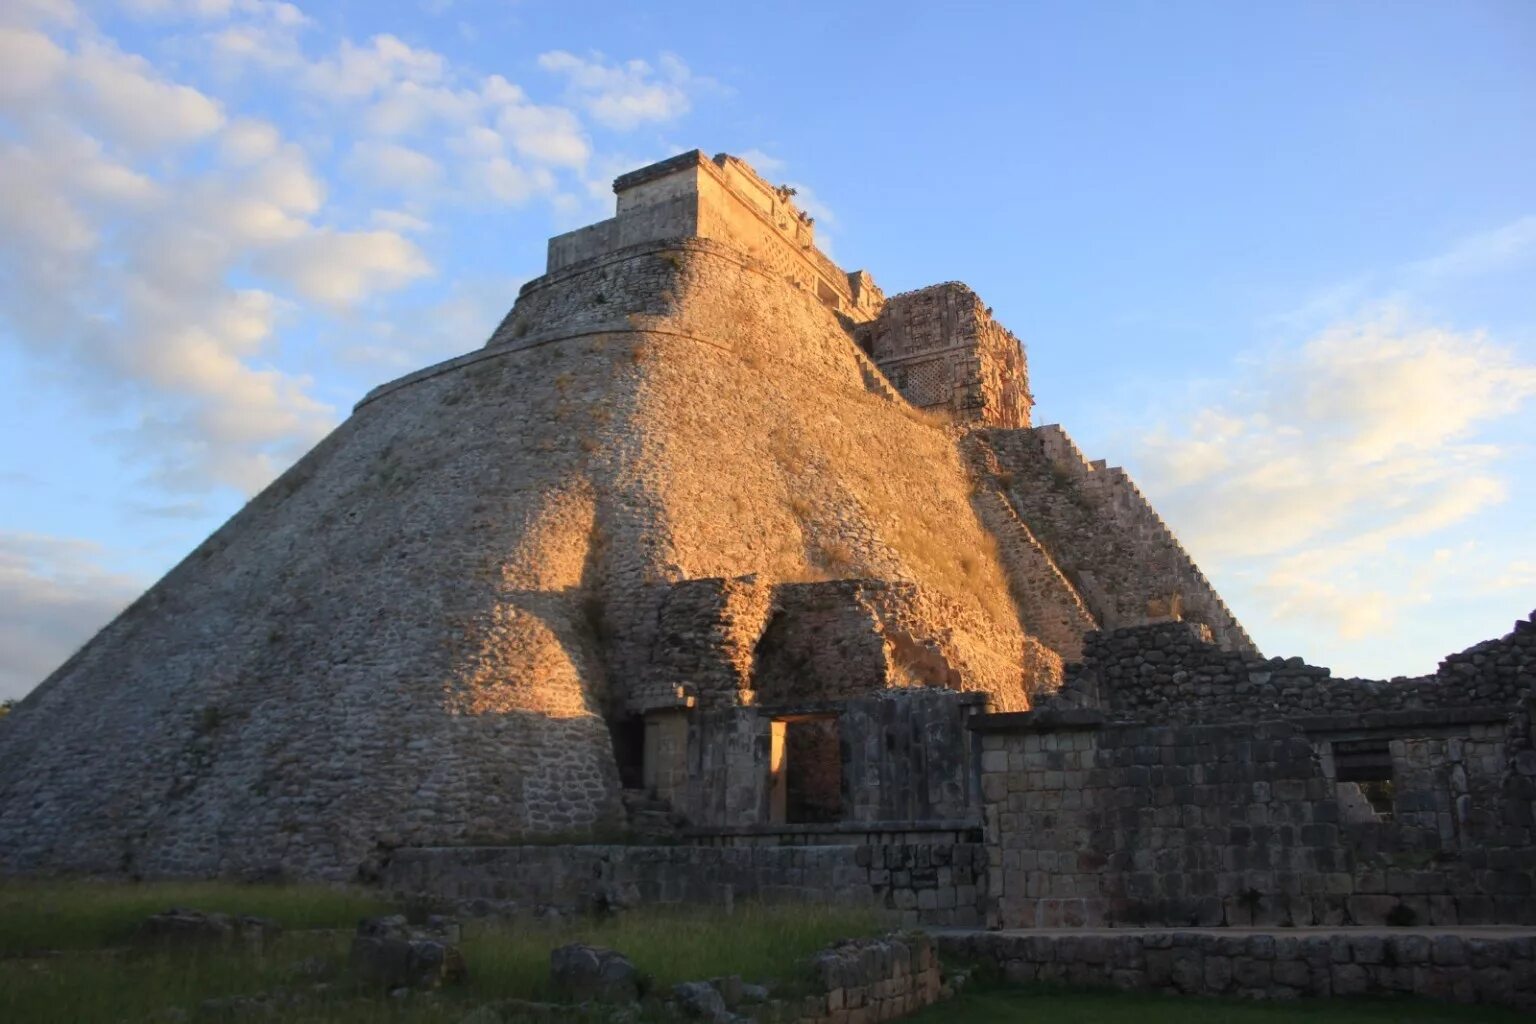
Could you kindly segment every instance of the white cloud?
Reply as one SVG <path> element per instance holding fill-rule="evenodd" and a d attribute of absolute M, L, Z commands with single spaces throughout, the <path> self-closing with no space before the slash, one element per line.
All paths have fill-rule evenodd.
<path fill-rule="evenodd" d="M 268 366 L 286 290 L 304 299 L 343 307 L 411 281 L 431 269 L 417 247 L 390 228 L 348 231 L 319 222 L 327 192 L 303 151 L 266 122 L 242 117 L 226 124 L 214 100 L 162 77 L 142 59 L 90 42 L 66 54 L 66 62 L 0 151 L 0 313 L 19 342 L 43 363 L 72 366 L 72 377 L 97 407 L 131 411 L 138 426 L 115 435 L 161 487 L 197 493 L 219 485 L 252 492 L 317 439 L 334 422 L 335 410 L 311 396 L 312 380 Z M 221 161 L 177 156 L 183 143 L 206 138 L 215 143 Z M 80 97 L 111 92 L 111 99 L 82 111 Z M 254 272 L 264 279 L 260 285 L 233 282 Z M 157 109 L 124 112 L 135 101 Z M 80 129 L 100 130 L 105 142 Z"/>
<path fill-rule="evenodd" d="M 277 153 L 281 144 L 281 136 L 275 127 L 267 121 L 242 117 L 228 125 L 220 140 L 222 151 L 227 161 L 240 166 L 249 165 L 271 157 Z"/>
<path fill-rule="evenodd" d="M 347 169 L 353 177 L 382 188 L 406 191 L 428 189 L 443 177 L 443 168 L 436 160 L 424 153 L 403 145 L 375 140 L 364 140 L 353 147 L 347 162 Z"/>
<path fill-rule="evenodd" d="M 184 144 L 212 135 L 224 122 L 220 104 L 192 87 L 164 80 L 143 58 L 87 43 L 72 61 L 71 76 L 77 86 L 90 123 L 109 138 L 142 150 Z"/>
<path fill-rule="evenodd" d="M 556 166 L 582 168 L 591 156 L 591 146 L 580 126 L 578 118 L 569 110 L 520 102 L 507 102 L 497 111 L 495 123 L 498 131 L 508 139 L 517 152 L 535 161 Z"/>
<path fill-rule="evenodd" d="M 575 100 L 599 123 L 618 130 L 629 130 L 648 122 L 663 122 L 673 120 L 687 113 L 692 105 L 686 87 L 692 76 L 684 63 L 673 55 L 663 55 L 659 70 L 641 59 L 610 64 L 600 52 L 584 59 L 566 51 L 552 51 L 539 55 L 540 68 L 564 77 Z"/>
<path fill-rule="evenodd" d="M 0 329 L 54 378 L 68 378 L 84 405 L 121 423 L 110 436 L 163 493 L 155 501 L 169 507 L 222 486 L 251 492 L 327 430 L 337 417 L 313 378 L 342 347 L 307 351 L 312 339 L 328 337 L 323 318 L 345 311 L 353 331 L 417 307 L 415 298 L 383 299 L 435 271 L 414 236 L 436 238 L 437 210 L 546 202 L 563 217 L 605 155 L 594 153 L 583 111 L 608 123 L 634 124 L 686 110 L 686 89 L 705 85 L 676 60 L 567 67 L 572 105 L 542 104 L 501 76 L 467 76 L 440 54 L 388 33 L 360 41 L 323 35 L 295 6 L 250 0 L 142 0 L 129 13 L 153 21 L 152 46 L 176 58 L 173 66 L 128 51 L 68 6 L 11 2 L 0 19 L 0 240 Z M 467 308 L 464 291 L 452 290 L 454 323 L 479 322 L 479 311 L 511 302 L 508 295 Z M 341 169 L 347 187 L 333 187 L 321 171 Z"/>
<path fill-rule="evenodd" d="M 0 698 L 21 697 L 56 668 L 142 590 L 141 580 L 106 568 L 101 564 L 102 549 L 86 541 L 3 531 L 0 535 L 0 653 Z"/>
<path fill-rule="evenodd" d="M 305 84 L 314 94 L 337 99 L 362 99 L 374 96 L 393 85 L 404 82 L 420 85 L 437 83 L 443 79 L 446 66 L 445 58 L 434 52 L 412 47 L 393 35 L 375 35 L 365 47 L 343 40 L 335 56 L 315 63 L 306 69 Z"/>
<path fill-rule="evenodd" d="M 547 170 L 540 168 L 528 169 L 515 164 L 504 157 L 495 157 L 470 168 L 466 173 L 472 183 L 498 201 L 513 205 L 520 205 L 536 195 L 553 191 L 555 187 L 555 177 Z"/>
<path fill-rule="evenodd" d="M 70 0 L 6 0 L 5 4 L 0 4 L 0 25 L 25 26 L 43 25 L 54 26 L 72 26 L 79 20 L 78 10 Z"/>
<path fill-rule="evenodd" d="M 288 281 L 305 297 L 334 306 L 353 305 L 371 293 L 399 288 L 431 272 L 431 266 L 416 246 L 397 232 L 386 230 L 340 232 L 326 229 L 309 233 L 275 249 L 261 259 L 268 274 Z"/>
<path fill-rule="evenodd" d="M 431 229 L 430 223 L 422 218 L 404 211 L 384 209 L 374 209 L 369 218 L 374 226 L 390 231 L 402 233 L 409 232 L 424 232 Z"/>
<path fill-rule="evenodd" d="M 0 103 L 10 103 L 26 99 L 45 90 L 63 70 L 67 61 L 66 53 L 44 33 L 30 30 L 0 27 L 0 70 Z"/>
<path fill-rule="evenodd" d="M 1241 566 L 1239 589 L 1251 590 L 1272 620 L 1303 619 L 1354 639 L 1389 627 L 1400 609 L 1424 599 L 1455 565 L 1433 561 L 1428 548 L 1435 538 L 1504 500 L 1508 489 L 1500 474 L 1501 447 L 1485 436 L 1536 397 L 1536 368 L 1482 335 L 1405 322 L 1400 316 L 1387 314 L 1330 328 L 1299 349 L 1256 362 L 1224 385 L 1225 397 L 1142 439 L 1141 474 L 1161 509 L 1195 551 L 1217 565 Z M 1413 585 L 1383 586 L 1383 580 L 1411 580 Z M 1421 558 L 1407 552 L 1426 544 Z"/>

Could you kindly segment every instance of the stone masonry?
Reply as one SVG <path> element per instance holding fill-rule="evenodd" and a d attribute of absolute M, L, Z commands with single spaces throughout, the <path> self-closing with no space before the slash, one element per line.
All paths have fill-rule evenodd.
<path fill-rule="evenodd" d="M 444 848 L 418 848 L 396 851 L 380 878 L 385 889 L 402 898 L 427 897 L 467 911 L 530 919 L 645 906 L 686 904 L 728 908 L 739 902 L 793 902 L 883 908 L 905 925 L 954 926 L 982 924 L 986 891 L 986 852 L 980 844 L 959 835 L 924 841 L 868 841 L 806 846 L 636 846 L 608 845 Z"/>
<path fill-rule="evenodd" d="M 1067 506 L 1027 488 L 1031 403 L 1023 347 L 964 284 L 946 283 L 888 299 L 866 271 L 843 271 L 816 248 L 813 220 L 739 159 L 691 151 L 617 178 L 615 217 L 550 240 L 545 274 L 527 282 L 484 346 L 374 388 L 339 426 L 56 671 L 0 725 L 0 870 L 145 875 L 373 876 L 401 849 L 609 839 L 641 831 L 708 843 L 817 827 L 828 844 L 852 846 L 843 827 L 911 838 L 982 824 L 977 715 L 1024 712 L 1061 685 L 1092 631 L 1181 612 L 1238 652 L 1253 653 L 1236 623 L 1154 514 L 1113 486 L 1072 485 L 1089 497 Z"/>
<path fill-rule="evenodd" d="M 1307 997 L 1419 997 L 1536 1010 L 1536 939 L 1527 934 L 1447 930 L 1357 929 L 1353 931 L 1302 929 L 1265 933 L 1234 929 L 1225 933 L 1142 929 L 1099 931 L 944 935 L 939 947 L 947 957 L 991 966 L 1005 981 L 1016 984 L 1063 984 L 1190 995 L 1285 1000 Z"/>
<path fill-rule="evenodd" d="M 1091 637 L 1063 692 L 1032 712 L 972 718 L 982 737 L 982 795 L 987 821 L 993 923 L 1006 927 L 1439 925 L 1536 924 L 1536 752 L 1531 743 L 1532 696 L 1536 694 L 1536 624 L 1527 618 L 1510 635 L 1447 658 L 1435 676 L 1389 683 L 1333 679 L 1296 659 L 1266 661 L 1219 649 L 1186 623 L 1155 625 Z"/>

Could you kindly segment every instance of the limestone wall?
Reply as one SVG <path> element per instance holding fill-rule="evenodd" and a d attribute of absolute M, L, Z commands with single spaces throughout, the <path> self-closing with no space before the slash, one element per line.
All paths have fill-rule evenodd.
<path fill-rule="evenodd" d="M 891 297 L 875 318 L 856 329 L 861 344 L 910 403 L 922 408 L 954 416 L 959 421 L 1013 428 L 1029 427 L 1032 403 L 1023 348 L 1018 339 L 992 318 L 991 312 L 969 288 L 954 281 Z"/>
<path fill-rule="evenodd" d="M 756 259 L 780 280 L 859 322 L 877 313 L 884 298 L 867 273 L 845 273 L 815 247 L 813 221 L 794 206 L 790 192 L 772 186 L 745 163 L 724 153 L 710 159 L 697 149 L 618 177 L 615 182 L 616 217 L 551 239 L 547 268 L 550 272 L 633 245 L 683 237 L 700 237 L 722 242 Z"/>
<path fill-rule="evenodd" d="M 665 904 L 729 906 L 740 900 L 886 908 L 905 924 L 979 925 L 985 885 L 984 850 L 976 844 L 938 842 L 896 844 L 771 847 L 633 846 L 601 845 L 399 849 L 381 874 L 383 888 L 400 897 L 425 896 L 476 911 L 540 917 L 549 910 L 564 913 Z"/>
<path fill-rule="evenodd" d="M 815 991 L 808 1005 L 803 1003 L 796 1011 L 798 1020 L 807 1020 L 815 1024 L 850 1024 L 854 1021 L 877 1022 L 903 1018 L 952 994 L 945 986 L 942 971 L 931 940 L 920 932 L 875 939 L 849 940 L 822 951 L 811 959 Z"/>
<path fill-rule="evenodd" d="M 1010 498 L 1011 479 L 999 466 L 994 450 L 973 433 L 960 441 L 978 485 L 972 500 L 979 516 L 997 541 L 999 553 L 1020 618 L 1031 635 L 1045 647 L 1058 666 L 1055 671 L 1026 672 L 1026 684 L 1033 693 L 1047 693 L 1058 688 L 1066 664 L 1082 659 L 1084 635 L 1097 629 L 1099 624 L 1084 598 L 1032 529 L 1020 518 Z"/>
<path fill-rule="evenodd" d="M 1094 934 L 967 934 L 939 936 L 938 945 L 945 958 L 990 966 L 1009 983 L 1107 987 L 1185 995 L 1277 999 L 1351 997 L 1417 997 L 1536 1010 L 1536 939 L 1529 935 L 1477 935 L 1440 931 L 1386 932 L 1370 930 L 1257 934 L 1143 930 Z"/>
<path fill-rule="evenodd" d="M 916 615 L 937 616 L 912 635 L 935 638 L 964 688 L 991 694 L 1000 708 L 1027 706 L 1020 667 L 1026 647 L 992 543 L 971 507 L 969 478 L 952 438 L 891 398 L 830 309 L 746 256 L 700 239 L 637 248 L 531 282 L 489 347 L 377 389 L 336 431 L 231 520 L 20 705 L 0 730 L 0 863 L 8 870 L 80 870 L 164 875 L 279 871 L 346 879 L 394 845 L 518 839 L 608 827 L 619 815 L 617 774 L 604 715 L 623 703 L 625 679 L 607 674 L 614 635 L 648 645 L 658 625 L 639 595 L 650 584 L 757 575 L 782 580 L 857 577 L 909 582 L 933 597 Z"/>
<path fill-rule="evenodd" d="M 1016 927 L 1092 926 L 1105 924 L 1268 925 L 1536 923 L 1536 749 L 1532 746 L 1531 701 L 1536 692 L 1536 626 L 1527 618 L 1508 635 L 1447 658 L 1436 676 L 1415 680 L 1336 680 L 1297 659 L 1267 661 L 1220 649 L 1201 639 L 1204 627 L 1170 623 L 1089 635 L 1084 662 L 1071 667 L 1066 687 L 1032 713 L 973 719 L 983 733 L 982 788 L 998 921 Z"/>
<path fill-rule="evenodd" d="M 1154 924 L 1216 926 L 1416 923 L 1439 924 L 1536 923 L 1531 815 L 1536 792 L 1536 756 L 1520 756 L 1505 722 L 1454 723 L 1398 721 L 1389 740 L 1396 762 L 1392 817 L 1358 816 L 1326 769 L 1319 748 L 1333 741 L 1286 723 L 1174 727 L 1050 724 L 1048 711 L 1040 723 L 995 721 L 983 738 L 983 784 L 997 921 L 1007 928 Z"/>
<path fill-rule="evenodd" d="M 1051 425 L 1031 430 L 988 430 L 979 432 L 974 441 L 989 448 L 998 470 L 996 478 L 1019 515 L 1065 573 L 1101 625 L 1108 629 L 1139 624 L 1171 611 L 1169 601 L 1175 597 L 1185 619 L 1207 623 L 1220 647 L 1257 654 L 1250 638 L 1207 579 L 1123 470 L 1088 461 L 1059 426 Z"/>
<path fill-rule="evenodd" d="M 771 732 L 773 720 L 815 714 L 835 716 L 839 733 L 842 776 L 842 821 L 853 824 L 913 827 L 928 823 L 980 822 L 975 745 L 965 726 L 973 714 L 985 709 L 976 697 L 939 689 L 913 688 L 839 699 L 733 708 L 699 708 L 690 720 L 689 775 L 694 782 L 686 812 L 692 826 L 702 829 L 766 824 L 772 820 Z"/>

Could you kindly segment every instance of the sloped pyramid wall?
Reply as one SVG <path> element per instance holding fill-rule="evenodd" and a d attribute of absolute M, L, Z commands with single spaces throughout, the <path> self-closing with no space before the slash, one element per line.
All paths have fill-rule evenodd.
<path fill-rule="evenodd" d="M 226 524 L 26 699 L 0 730 L 0 869 L 195 874 L 278 870 L 316 877 L 351 877 L 388 845 L 503 841 L 601 828 L 619 818 L 618 783 L 603 713 L 623 703 L 626 651 L 643 650 L 648 622 L 632 595 L 654 582 L 757 573 L 771 579 L 877 578 L 909 581 L 937 597 L 927 629 L 968 688 L 988 691 L 999 711 L 1025 707 L 1022 668 L 1055 659 L 1021 628 L 991 539 L 981 527 L 954 436 L 896 399 L 829 310 L 734 250 L 698 239 L 625 250 L 532 282 L 487 348 L 380 388 L 330 436 Z"/>

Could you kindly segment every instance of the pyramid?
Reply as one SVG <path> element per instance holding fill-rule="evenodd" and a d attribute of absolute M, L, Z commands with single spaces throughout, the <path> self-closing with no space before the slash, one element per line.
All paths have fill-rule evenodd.
<path fill-rule="evenodd" d="M 951 283 L 887 299 L 864 272 L 845 273 L 815 248 L 812 222 L 741 160 L 692 152 L 618 178 L 616 217 L 551 240 L 547 274 L 529 282 L 485 346 L 374 389 L 342 424 L 206 540 L 27 697 L 0 728 L 0 868 L 160 876 L 262 874 L 348 879 L 397 846 L 510 843 L 609 834 L 626 826 L 625 791 L 646 789 L 696 828 L 735 826 L 775 812 L 752 752 L 768 742 L 763 708 L 809 707 L 889 691 L 958 694 L 993 710 L 1020 710 L 1057 685 L 1090 630 L 1179 614 L 1203 624 L 1224 647 L 1251 650 L 1246 634 L 1123 473 L 1085 459 L 1059 427 L 1033 428 L 1023 350 L 968 287 Z"/>

